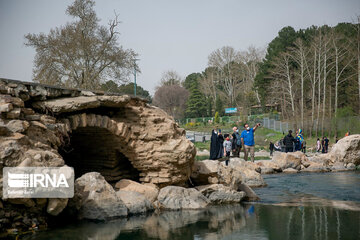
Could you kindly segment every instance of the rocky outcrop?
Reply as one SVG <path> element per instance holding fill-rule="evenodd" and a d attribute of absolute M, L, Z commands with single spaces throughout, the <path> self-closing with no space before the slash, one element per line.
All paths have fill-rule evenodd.
<path fill-rule="evenodd" d="M 158 208 L 163 209 L 175 210 L 188 209 L 201 209 L 206 207 L 210 202 L 208 199 L 197 190 L 193 188 L 187 188 L 175 186 L 168 186 L 161 189 L 158 196 L 157 200 L 157 204 Z"/>
<path fill-rule="evenodd" d="M 125 179 L 123 179 L 121 180 L 115 184 L 115 188 L 121 190 L 121 191 L 125 191 L 136 192 L 141 194 L 145 196 L 150 202 L 154 202 L 157 198 L 159 191 L 156 187 L 149 184 L 147 185 L 141 184 L 131 180 Z"/>
<path fill-rule="evenodd" d="M 273 159 L 272 157 L 272 162 L 276 164 L 283 170 L 289 168 L 300 170 L 302 161 L 306 161 L 306 157 L 304 153 L 300 152 L 287 153 L 279 152 L 274 152 Z"/>
<path fill-rule="evenodd" d="M 251 187 L 256 187 L 267 186 L 260 173 L 261 169 L 256 163 L 246 162 L 238 158 L 232 158 L 230 161 L 229 166 L 225 166 L 224 162 L 220 162 L 216 160 L 207 160 L 196 162 L 193 167 L 193 172 L 191 176 L 192 182 L 196 185 L 201 185 L 216 184 L 220 183 L 230 187 L 235 190 L 238 190 L 238 184 L 244 183 Z"/>
<path fill-rule="evenodd" d="M 351 135 L 343 138 L 338 141 L 332 148 L 329 154 L 330 159 L 334 162 L 342 162 L 346 164 L 351 163 L 355 165 L 360 165 L 360 134 L 354 134 L 356 135 Z"/>
<path fill-rule="evenodd" d="M 144 183 L 152 183 L 160 186 L 173 185 L 184 185 L 191 173 L 191 169 L 196 152 L 194 145 L 185 137 L 185 131 L 177 126 L 174 120 L 162 110 L 148 104 L 143 99 L 127 96 L 109 96 L 99 92 L 89 92 L 73 89 L 57 88 L 39 84 L 0 79 L 0 112 L 1 116 L 0 125 L 0 167 L 11 166 L 17 166 L 24 161 L 29 166 L 63 166 L 67 160 L 61 150 L 65 147 L 71 148 L 72 142 L 76 140 L 75 135 L 86 140 L 90 133 L 96 136 L 100 143 L 109 144 L 101 149 L 101 144 L 98 144 L 98 153 L 106 150 L 109 156 L 114 155 L 101 165 L 93 163 L 91 158 L 81 167 L 85 169 L 81 174 L 91 171 L 98 171 L 109 181 L 117 181 L 124 177 L 120 174 L 122 165 L 118 161 L 117 156 L 123 156 L 136 171 L 137 176 L 133 176 Z M 103 169 L 107 167 L 113 167 L 113 171 Z M 87 150 L 91 152 L 90 144 Z M 111 139 L 110 143 L 105 139 Z"/>
<path fill-rule="evenodd" d="M 150 201 L 142 194 L 136 192 L 120 190 L 116 192 L 117 197 L 124 203 L 128 210 L 128 214 L 137 214 L 144 213 L 148 211 L 154 210 L 154 208 Z"/>
<path fill-rule="evenodd" d="M 185 131 L 178 126 L 172 117 L 168 116 L 164 111 L 148 104 L 145 100 L 135 97 L 111 95 L 105 95 L 101 92 L 55 87 L 34 83 L 0 79 L 0 184 L 2 180 L 2 168 L 19 166 L 26 167 L 59 167 L 67 165 L 74 167 L 76 177 L 80 177 L 84 174 L 90 172 L 99 172 L 109 183 L 114 184 L 122 179 L 130 179 L 145 183 L 162 187 L 169 185 L 186 185 L 191 173 L 196 151 L 195 147 L 185 136 Z M 59 215 L 66 205 L 66 200 L 49 200 L 48 204 L 30 200 L 24 201 L 8 200 L 4 205 L 5 211 L 16 211 L 16 206 L 26 206 L 31 204 L 33 208 L 40 209 L 49 215 Z M 123 215 L 120 210 L 113 211 L 105 204 L 103 212 L 99 211 L 100 218 L 112 217 L 112 212 L 116 215 Z M 151 189 L 146 197 L 153 201 L 157 198 L 157 190 Z M 84 216 L 97 217 L 95 212 L 87 212 L 87 208 L 84 204 Z M 96 195 L 96 199 L 89 199 L 94 205 L 101 197 Z"/>
<path fill-rule="evenodd" d="M 221 184 L 213 184 L 211 185 L 199 186 L 195 188 L 199 191 L 199 192 L 209 199 L 212 204 L 235 203 L 238 203 L 242 201 L 246 195 L 245 192 L 239 192 L 232 189 Z"/>
<path fill-rule="evenodd" d="M 74 196 L 69 202 L 69 208 L 75 211 L 77 216 L 79 219 L 102 220 L 106 220 L 118 217 L 123 217 L 128 215 L 127 208 L 118 196 L 113 188 L 109 183 L 105 181 L 104 177 L 98 173 L 94 172 L 90 172 L 85 174 L 79 178 L 75 182 L 75 189 Z"/>

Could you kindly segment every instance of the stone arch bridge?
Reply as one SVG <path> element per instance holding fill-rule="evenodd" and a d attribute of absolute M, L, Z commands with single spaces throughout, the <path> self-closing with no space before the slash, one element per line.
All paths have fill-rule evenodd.
<path fill-rule="evenodd" d="M 26 166 L 59 166 L 68 165 L 74 167 L 76 178 L 87 172 L 95 171 L 101 173 L 107 181 L 113 184 L 122 178 L 131 179 L 144 183 L 152 183 L 162 187 L 168 185 L 185 185 L 190 175 L 196 152 L 194 145 L 186 139 L 184 129 L 179 128 L 176 122 L 162 110 L 149 104 L 145 100 L 125 95 L 105 95 L 101 92 L 87 91 L 49 86 L 35 83 L 4 79 L 0 79 L 0 171 L 3 167 Z"/>

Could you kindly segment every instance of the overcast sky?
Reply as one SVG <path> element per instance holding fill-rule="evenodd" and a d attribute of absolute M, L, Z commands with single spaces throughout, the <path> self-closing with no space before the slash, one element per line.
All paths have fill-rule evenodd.
<path fill-rule="evenodd" d="M 102 23 L 106 24 L 114 15 L 114 9 L 120 16 L 121 24 L 119 30 L 121 34 L 119 43 L 125 47 L 134 49 L 140 56 L 139 66 L 142 72 L 137 79 L 139 84 L 152 94 L 163 72 L 167 70 L 174 70 L 184 77 L 193 72 L 201 72 L 206 68 L 208 55 L 213 51 L 224 46 L 231 46 L 239 50 L 245 50 L 248 46 L 265 47 L 277 34 L 280 29 L 286 26 L 291 26 L 297 29 L 315 25 L 327 24 L 333 26 L 340 22 L 352 22 L 360 12 L 360 0 L 222 0 L 97 0 L 95 9 Z M 66 7 L 71 4 L 72 0 L 0 0 L 0 77 L 27 81 L 31 81 L 33 62 L 35 52 L 33 48 L 24 46 L 24 35 L 28 33 L 48 33 L 51 28 L 62 25 L 71 20 L 65 13 Z"/>

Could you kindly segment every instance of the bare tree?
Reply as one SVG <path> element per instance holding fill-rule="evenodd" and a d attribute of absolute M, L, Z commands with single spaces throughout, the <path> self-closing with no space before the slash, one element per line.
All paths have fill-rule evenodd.
<path fill-rule="evenodd" d="M 299 73 L 298 74 L 300 78 L 301 99 L 300 104 L 301 122 L 301 126 L 303 129 L 304 125 L 304 91 L 305 75 L 305 71 L 307 62 L 307 50 L 302 40 L 300 38 L 295 41 L 295 46 L 292 50 L 292 57 L 298 65 L 300 69 Z"/>
<path fill-rule="evenodd" d="M 229 100 L 229 105 L 234 105 L 237 94 L 240 90 L 239 85 L 243 80 L 243 78 L 239 64 L 240 60 L 239 56 L 239 52 L 232 47 L 226 46 L 218 49 L 211 53 L 208 58 L 208 65 L 218 70 L 219 75 L 217 76 L 219 80 L 222 84 L 224 88 L 226 95 L 225 95 Z"/>
<path fill-rule="evenodd" d="M 257 48 L 253 46 L 251 46 L 245 51 L 243 51 L 239 54 L 241 62 L 243 62 L 245 69 L 245 77 L 246 87 L 247 92 L 251 90 L 252 90 L 254 84 L 255 78 L 259 70 L 259 65 L 265 55 L 265 50 L 262 48 Z M 258 93 L 255 89 L 255 93 L 258 104 L 260 104 L 260 98 Z"/>
<path fill-rule="evenodd" d="M 205 94 L 205 96 L 211 97 L 212 100 L 215 107 L 215 103 L 217 95 L 217 86 L 216 86 L 218 82 L 217 74 L 218 74 L 215 68 L 211 67 L 207 67 L 209 68 L 206 68 L 202 75 L 203 76 L 199 79 L 200 87 L 201 91 Z"/>
<path fill-rule="evenodd" d="M 153 102 L 154 105 L 157 106 L 161 108 L 176 119 L 182 118 L 184 115 L 185 109 L 185 105 L 189 95 L 189 92 L 184 88 L 178 85 L 163 85 L 157 89 L 154 95 Z"/>
<path fill-rule="evenodd" d="M 77 87 L 91 89 L 98 89 L 101 82 L 108 80 L 113 80 L 120 83 L 126 82 L 127 78 L 134 67 L 134 58 L 137 56 L 133 50 L 126 50 L 119 46 L 117 41 L 119 34 L 117 30 L 119 23 L 117 15 L 115 13 L 115 19 L 110 21 L 107 27 L 99 25 L 99 21 L 94 10 L 95 1 L 91 0 L 76 0 L 67 8 L 66 13 L 77 20 L 73 22 L 68 23 L 64 26 L 58 27 L 51 29 L 49 34 L 27 34 L 25 45 L 34 47 L 36 51 L 33 74 L 34 76 L 34 81 L 44 83 L 55 85 L 62 85 L 70 87 Z"/>
<path fill-rule="evenodd" d="M 181 83 L 183 80 L 181 76 L 175 71 L 174 70 L 171 70 L 163 72 L 160 82 L 160 86 L 171 85 L 181 85 Z"/>
<path fill-rule="evenodd" d="M 273 64 L 273 68 L 271 72 L 271 76 L 275 79 L 275 83 L 272 87 L 273 96 L 279 96 L 278 98 L 283 100 L 286 104 L 286 105 L 290 105 L 292 118 L 295 118 L 295 80 L 290 72 L 292 72 L 290 64 L 292 58 L 290 54 L 286 53 L 281 53 L 280 56 L 275 59 Z"/>
<path fill-rule="evenodd" d="M 334 31 L 333 30 L 332 43 L 332 47 L 334 51 L 335 65 L 335 100 L 334 104 L 335 118 L 335 135 L 337 135 L 337 123 L 338 97 L 338 92 L 339 84 L 340 84 L 348 80 L 351 75 L 347 77 L 342 77 L 343 74 L 345 70 L 349 68 L 351 64 L 352 63 L 356 61 L 357 60 L 348 53 L 351 51 L 350 46 L 351 42 L 347 41 L 346 37 L 340 35 Z"/>

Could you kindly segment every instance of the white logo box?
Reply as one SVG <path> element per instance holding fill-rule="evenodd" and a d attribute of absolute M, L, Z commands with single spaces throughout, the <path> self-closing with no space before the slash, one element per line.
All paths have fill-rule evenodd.
<path fill-rule="evenodd" d="M 10 198 L 72 198 L 74 195 L 74 171 L 72 167 L 65 166 L 61 167 L 7 167 L 3 168 L 3 199 Z"/>

